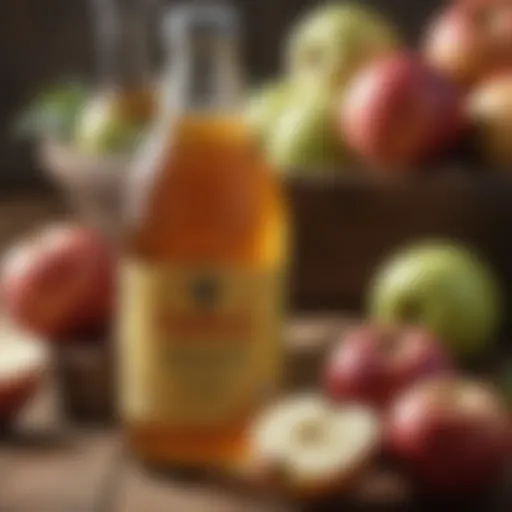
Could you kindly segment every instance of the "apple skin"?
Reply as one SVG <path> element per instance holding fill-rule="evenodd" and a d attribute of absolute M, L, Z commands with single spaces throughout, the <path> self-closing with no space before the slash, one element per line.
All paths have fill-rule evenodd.
<path fill-rule="evenodd" d="M 369 291 L 368 306 L 370 317 L 376 321 L 387 325 L 411 323 L 425 327 L 438 337 L 453 357 L 471 359 L 486 352 L 501 323 L 503 310 L 503 294 L 496 278 L 483 260 L 469 248 L 453 242 L 440 240 L 425 240 L 405 248 L 395 253 L 378 268 Z"/>
<path fill-rule="evenodd" d="M 456 87 L 442 76 L 428 66 L 416 55 L 405 53 L 374 62 L 355 77 L 342 97 L 339 113 L 339 123 L 349 145 L 373 170 L 390 174 L 395 173 L 412 172 L 418 164 L 455 144 L 459 140 L 466 125 L 461 98 Z"/>
<path fill-rule="evenodd" d="M 267 147 L 268 157 L 273 164 L 284 173 L 291 172 L 316 172 L 325 170 L 340 169 L 342 164 L 350 159 L 345 145 L 337 133 L 334 111 L 330 99 L 317 91 L 308 95 L 304 91 L 296 97 L 294 103 L 286 109 L 276 123 L 268 138 Z"/>
<path fill-rule="evenodd" d="M 92 96 L 85 105 L 76 122 L 74 141 L 75 146 L 81 153 L 92 156 L 101 156 L 132 151 L 141 137 L 153 114 L 156 107 L 155 94 L 149 89 L 129 91 L 102 91 Z"/>
<path fill-rule="evenodd" d="M 257 91 L 250 97 L 246 111 L 246 117 L 248 124 L 256 136 L 260 141 L 265 142 L 274 126 L 285 109 L 287 104 L 290 100 L 290 95 L 294 92 L 286 82 L 277 82 L 267 84 Z"/>
<path fill-rule="evenodd" d="M 437 339 L 424 329 L 413 327 L 405 327 L 393 328 L 374 325 L 362 325 L 352 329 L 339 341 L 328 359 L 323 376 L 324 388 L 328 396 L 338 401 L 353 401 L 362 402 L 380 408 L 386 407 L 398 392 L 419 380 L 438 375 L 450 374 L 453 370 L 453 366 L 447 354 Z"/>
<path fill-rule="evenodd" d="M 305 84 L 340 92 L 359 69 L 372 60 L 396 51 L 401 45 L 400 39 L 391 25 L 377 13 L 369 9 L 355 5 L 346 5 L 332 4 L 314 9 L 303 17 L 292 30 L 287 41 L 286 54 L 286 63 L 288 74 L 294 83 L 301 85 Z"/>
<path fill-rule="evenodd" d="M 498 0 L 485 1 L 481 0 L 474 0 L 465 2 L 455 2 L 444 9 L 434 18 L 427 31 L 423 45 L 426 58 L 432 65 L 464 87 L 469 87 L 473 85 L 495 71 L 509 67 L 512 63 L 512 4 Z"/>
<path fill-rule="evenodd" d="M 499 74 L 490 78 L 479 85 L 468 95 L 467 104 L 470 119 L 475 127 L 479 136 L 477 140 L 483 158 L 490 163 L 506 171 L 510 171 L 509 167 L 512 163 L 512 148 L 510 142 L 512 138 L 512 72 Z"/>
<path fill-rule="evenodd" d="M 16 244 L 5 254 L 0 271 L 0 290 L 7 313 L 18 325 L 38 335 L 56 340 L 67 335 L 103 329 L 109 324 L 113 309 L 114 287 L 114 256 L 108 243 L 95 230 L 72 224 L 55 224 L 43 229 L 30 238 L 24 239 Z"/>
<path fill-rule="evenodd" d="M 459 495 L 482 491 L 500 477 L 506 464 L 510 459 L 510 436 L 512 425 L 508 411 L 495 390 L 487 384 L 479 381 L 452 377 L 421 382 L 403 392 L 390 407 L 385 426 L 385 442 L 387 450 L 406 466 L 424 490 L 437 493 Z"/>

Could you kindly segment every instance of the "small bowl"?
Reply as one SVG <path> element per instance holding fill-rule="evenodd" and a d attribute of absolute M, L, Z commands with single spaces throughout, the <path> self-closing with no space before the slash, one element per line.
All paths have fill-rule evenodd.
<path fill-rule="evenodd" d="M 56 184 L 66 197 L 71 208 L 86 221 L 101 231 L 113 241 L 117 238 L 119 231 L 123 194 L 131 162 L 131 155 L 99 156 L 91 156 L 82 154 L 72 147 L 54 139 L 42 139 L 39 146 L 39 155 L 44 169 L 51 181 Z"/>

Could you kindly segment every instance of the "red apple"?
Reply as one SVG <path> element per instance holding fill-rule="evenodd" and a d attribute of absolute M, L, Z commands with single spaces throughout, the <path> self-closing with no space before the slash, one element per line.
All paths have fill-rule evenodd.
<path fill-rule="evenodd" d="M 420 328 L 412 327 L 396 328 L 364 325 L 353 329 L 339 341 L 328 359 L 324 374 L 324 387 L 328 395 L 338 401 L 359 401 L 379 407 L 386 406 L 400 390 L 423 378 L 451 372 L 452 364 L 436 338 L 428 332 Z"/>
<path fill-rule="evenodd" d="M 417 479 L 420 486 L 431 492 L 456 494 L 482 490 L 500 476 L 510 455 L 510 436 L 512 427 L 507 409 L 496 391 L 486 383 L 462 378 L 441 378 L 419 383 L 400 395 L 390 409 L 386 429 L 387 446 L 391 453 L 401 460 Z"/>
<path fill-rule="evenodd" d="M 363 70 L 350 85 L 343 99 L 340 117 L 342 129 L 350 146 L 365 162 L 379 170 L 390 172 L 401 172 L 412 169 L 414 165 L 454 144 L 458 139 L 464 126 L 462 108 L 457 89 L 454 85 L 413 55 L 402 55 L 380 60 Z"/>
<path fill-rule="evenodd" d="M 469 0 L 454 3 L 443 10 L 433 21 L 427 32 L 424 44 L 425 53 L 429 62 L 442 72 L 464 86 L 469 86 L 480 80 L 496 70 L 512 65 L 512 3 L 501 0 Z"/>
<path fill-rule="evenodd" d="M 114 282 L 114 270 L 112 253 L 109 246 L 98 233 L 88 228 L 69 224 L 49 226 L 33 236 L 18 243 L 4 256 L 0 274 L 0 290 L 5 307 L 11 318 L 21 326 L 41 336 L 56 338 L 73 333 L 104 327 L 111 317 Z"/>
<path fill-rule="evenodd" d="M 16 416 L 40 387 L 47 365 L 47 355 L 43 345 L 39 342 L 19 333 L 2 327 L 0 333 L 0 424 L 5 424 Z"/>

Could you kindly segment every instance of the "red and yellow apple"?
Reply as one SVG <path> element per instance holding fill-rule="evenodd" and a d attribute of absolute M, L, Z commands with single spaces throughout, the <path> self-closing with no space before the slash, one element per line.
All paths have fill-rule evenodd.
<path fill-rule="evenodd" d="M 342 97 L 339 119 L 340 125 L 348 143 L 352 148 L 365 162 L 377 170 L 388 172 L 402 172 L 411 170 L 424 159 L 431 157 L 458 141 L 464 126 L 462 105 L 456 87 L 442 76 L 427 65 L 417 56 L 410 54 L 403 54 L 376 61 L 355 77 Z"/>
<path fill-rule="evenodd" d="M 70 224 L 57 224 L 45 228 L 34 235 L 17 243 L 4 255 L 0 275 L 0 289 L 4 305 L 11 318 L 21 326 L 41 336 L 56 338 L 71 333 L 104 327 L 109 322 L 113 304 L 114 278 L 114 264 L 112 251 L 107 242 L 96 232 L 89 228 Z"/>
<path fill-rule="evenodd" d="M 495 390 L 483 382 L 461 378 L 441 378 L 419 383 L 400 395 L 390 409 L 386 427 L 386 444 L 390 452 L 402 462 L 416 478 L 420 486 L 429 491 L 438 493 L 465 494 L 482 490 L 499 478 L 510 456 L 511 419 L 505 405 Z"/>
<path fill-rule="evenodd" d="M 470 86 L 483 79 L 489 74 L 512 65 L 512 3 L 499 0 L 472 0 L 464 2 L 455 2 L 444 9 L 433 21 L 427 32 L 424 44 L 425 54 L 429 62 L 435 67 L 458 83 L 464 86 Z"/>
<path fill-rule="evenodd" d="M 353 329 L 340 339 L 328 358 L 324 373 L 324 388 L 328 396 L 338 401 L 353 401 L 362 402 L 379 407 L 385 407 L 395 396 L 400 391 L 417 381 L 435 375 L 452 373 L 452 365 L 450 359 L 435 336 L 420 328 L 412 327 L 385 327 L 374 325 L 361 325 Z"/>

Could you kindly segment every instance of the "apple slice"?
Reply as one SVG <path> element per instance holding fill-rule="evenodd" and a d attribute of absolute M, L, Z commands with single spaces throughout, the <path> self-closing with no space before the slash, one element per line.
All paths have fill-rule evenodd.
<path fill-rule="evenodd" d="M 379 421 L 375 413 L 371 409 L 357 405 L 340 406 L 332 403 L 320 396 L 312 395 L 299 395 L 274 404 L 264 411 L 253 426 L 250 445 L 255 477 L 273 489 L 283 491 L 295 497 L 308 498 L 321 497 L 342 492 L 351 487 L 369 465 L 380 445 L 381 433 Z"/>
<path fill-rule="evenodd" d="M 1 327 L 0 336 L 0 423 L 4 424 L 16 416 L 40 386 L 47 364 L 47 353 L 42 343 L 24 334 L 9 328 Z"/>

